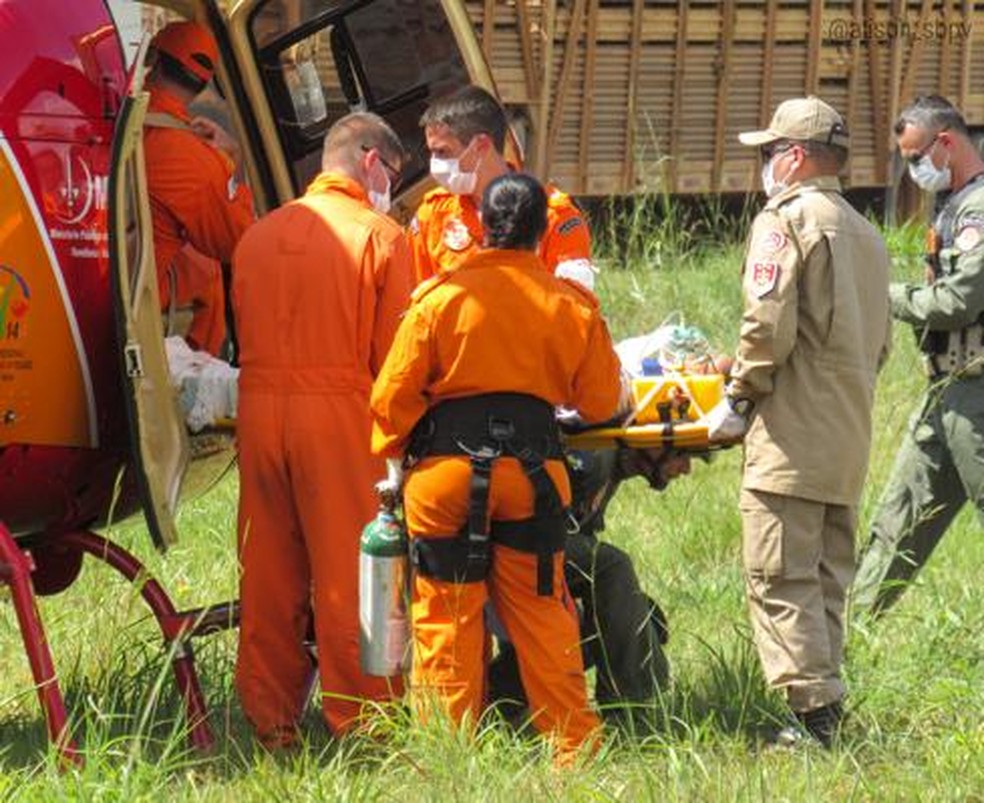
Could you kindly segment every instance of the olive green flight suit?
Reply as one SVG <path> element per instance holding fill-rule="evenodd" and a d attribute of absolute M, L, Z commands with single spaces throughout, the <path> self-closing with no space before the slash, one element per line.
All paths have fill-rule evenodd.
<path fill-rule="evenodd" d="M 984 313 L 984 175 L 952 195 L 934 222 L 941 244 L 937 279 L 928 285 L 892 284 L 890 291 L 893 317 L 922 330 L 931 384 L 910 420 L 889 481 L 883 493 L 851 595 L 857 609 L 880 613 L 894 603 L 928 558 L 965 502 L 970 500 L 984 517 L 984 329 L 980 322 Z"/>

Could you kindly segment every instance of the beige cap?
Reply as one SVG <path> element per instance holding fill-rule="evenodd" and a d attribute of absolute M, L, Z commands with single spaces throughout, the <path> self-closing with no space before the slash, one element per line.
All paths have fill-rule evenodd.
<path fill-rule="evenodd" d="M 817 141 L 839 146 L 847 147 L 849 142 L 848 132 L 841 116 L 829 105 L 815 96 L 786 100 L 778 106 L 766 130 L 740 133 L 738 138 L 742 144 L 750 146 L 759 146 L 780 140 Z"/>

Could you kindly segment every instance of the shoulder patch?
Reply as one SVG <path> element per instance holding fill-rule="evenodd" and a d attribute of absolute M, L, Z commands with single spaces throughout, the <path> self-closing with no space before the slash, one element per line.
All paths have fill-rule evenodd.
<path fill-rule="evenodd" d="M 756 261 L 751 264 L 751 273 L 750 280 L 751 288 L 756 297 L 760 298 L 766 295 L 774 289 L 778 281 L 780 272 L 780 266 L 778 262 Z"/>
<path fill-rule="evenodd" d="M 771 229 L 762 234 L 754 245 L 755 253 L 772 254 L 777 253 L 785 249 L 788 244 L 788 236 L 778 229 Z"/>
<path fill-rule="evenodd" d="M 557 229 L 558 234 L 562 235 L 566 235 L 576 229 L 583 224 L 583 219 L 578 216 L 572 216 L 559 225 Z"/>
<path fill-rule="evenodd" d="M 409 223 L 407 227 L 409 232 L 413 235 L 418 235 L 420 231 L 419 213 L 413 216 Z"/>
<path fill-rule="evenodd" d="M 239 185 L 235 175 L 234 174 L 229 177 L 227 184 L 227 192 L 228 200 L 231 201 L 235 199 Z"/>
<path fill-rule="evenodd" d="M 965 220 L 962 227 L 953 241 L 955 246 L 960 252 L 967 252 L 973 249 L 979 245 L 984 237 L 984 223 L 969 223 Z"/>
<path fill-rule="evenodd" d="M 467 250 L 473 243 L 473 238 L 471 233 L 465 223 L 459 217 L 450 217 L 445 222 L 442 234 L 442 239 L 447 248 L 454 252 L 461 252 Z"/>

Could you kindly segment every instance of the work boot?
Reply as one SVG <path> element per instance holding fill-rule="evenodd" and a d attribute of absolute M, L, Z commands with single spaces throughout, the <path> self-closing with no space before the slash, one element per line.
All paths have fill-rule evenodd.
<path fill-rule="evenodd" d="M 773 742 L 777 747 L 788 748 L 798 748 L 810 742 L 817 743 L 826 749 L 831 749 L 838 736 L 844 715 L 842 704 L 838 701 L 806 712 L 794 712 L 796 722 L 781 729 L 776 735 Z"/>

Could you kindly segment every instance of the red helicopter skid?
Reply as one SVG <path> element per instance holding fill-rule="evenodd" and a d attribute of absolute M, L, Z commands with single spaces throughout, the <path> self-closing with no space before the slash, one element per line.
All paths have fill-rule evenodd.
<path fill-rule="evenodd" d="M 92 532 L 78 531 L 58 535 L 58 548 L 74 550 L 92 556 L 114 569 L 135 585 L 157 621 L 171 658 L 176 685 L 184 703 L 190 743 L 197 750 L 208 751 L 215 745 L 215 739 L 207 720 L 207 708 L 195 665 L 191 639 L 236 627 L 239 623 L 239 603 L 235 601 L 179 612 L 158 580 L 149 576 L 143 564 L 125 549 Z M 5 526 L 0 522 L 0 581 L 10 585 L 19 624 L 47 723 L 49 736 L 66 762 L 80 766 L 82 758 L 68 731 L 66 708 L 35 602 L 30 576 L 34 566 L 29 552 L 23 551 Z M 39 549 L 45 548 L 43 539 L 20 538 L 20 544 Z"/>
<path fill-rule="evenodd" d="M 56 746 L 65 765 L 81 766 L 82 760 L 75 743 L 71 738 L 67 725 L 67 716 L 63 697 L 59 687 L 53 662 L 36 605 L 30 579 L 30 573 L 33 567 L 29 554 L 21 551 L 7 527 L 0 521 L 0 582 L 6 583 L 11 589 L 12 599 L 42 709 L 45 715 L 49 738 Z"/>
<path fill-rule="evenodd" d="M 158 581 L 149 576 L 139 560 L 123 548 L 90 531 L 68 533 L 60 538 L 60 545 L 75 546 L 81 551 L 100 560 L 116 570 L 137 587 L 157 621 L 171 656 L 176 685 L 184 701 L 190 742 L 196 748 L 204 751 L 212 748 L 215 740 L 207 721 L 207 709 L 195 666 L 191 638 L 239 626 L 239 602 L 231 602 L 180 612 L 176 610 L 170 598 Z"/>

